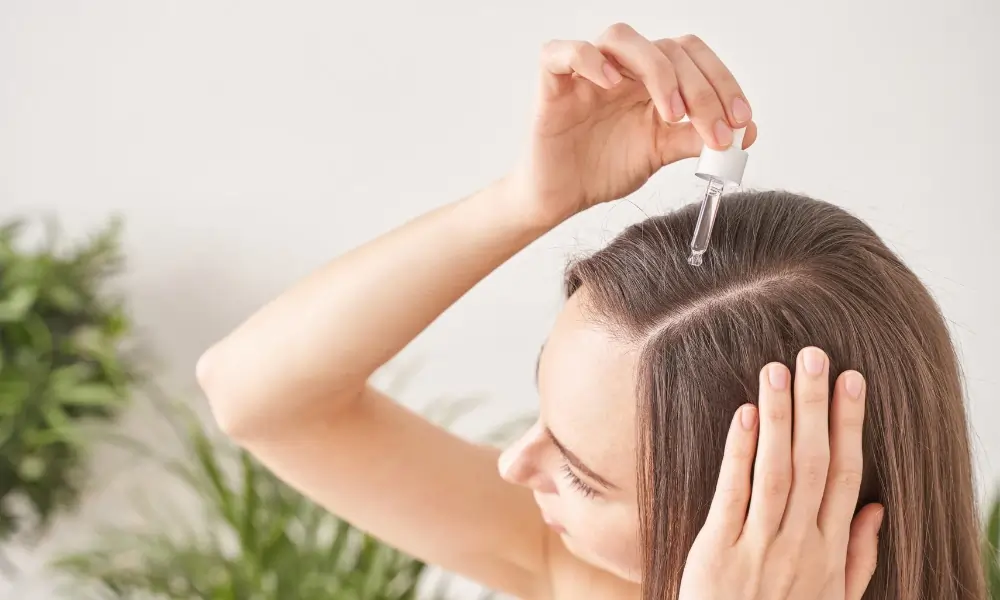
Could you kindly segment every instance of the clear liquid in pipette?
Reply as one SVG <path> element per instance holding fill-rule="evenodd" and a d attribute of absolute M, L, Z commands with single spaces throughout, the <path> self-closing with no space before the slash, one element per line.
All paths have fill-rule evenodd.
<path fill-rule="evenodd" d="M 712 178 L 709 182 L 702 205 L 691 244 L 691 253 L 688 259 L 688 263 L 693 266 L 700 266 L 703 261 L 703 257 L 708 248 L 713 226 L 725 186 L 724 181 Z"/>

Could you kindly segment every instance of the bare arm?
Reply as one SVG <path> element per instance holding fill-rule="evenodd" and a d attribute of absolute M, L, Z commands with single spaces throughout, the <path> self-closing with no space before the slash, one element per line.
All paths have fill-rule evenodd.
<path fill-rule="evenodd" d="M 340 516 L 409 553 L 525 599 L 549 597 L 553 576 L 582 586 L 562 551 L 546 545 L 547 533 L 529 491 L 505 484 L 495 470 L 496 452 L 466 443 L 403 409 L 366 385 L 371 375 L 481 279 L 563 219 L 596 204 L 622 198 L 639 188 L 663 165 L 699 154 L 704 142 L 724 149 L 732 135 L 713 137 L 732 100 L 743 95 L 723 65 L 708 60 L 709 72 L 701 73 L 684 48 L 690 45 L 700 60 L 711 55 L 690 39 L 649 41 L 624 24 L 610 27 L 596 44 L 556 40 L 542 50 L 538 104 L 525 158 L 512 176 L 467 199 L 443 207 L 337 259 L 264 308 L 203 356 L 197 370 L 220 426 L 288 482 Z M 751 122 L 731 122 L 747 129 L 744 145 L 752 144 L 756 130 Z"/>
<path fill-rule="evenodd" d="M 214 413 L 225 431 L 238 438 L 257 436 L 275 428 L 277 421 L 301 421 L 303 411 L 331 412 L 357 398 L 369 377 L 485 276 L 550 228 L 531 216 L 505 179 L 468 198 L 443 206 L 329 263 L 264 307 L 204 355 L 199 364 L 199 378 L 210 393 Z M 275 393 L 283 395 L 276 403 Z"/>
<path fill-rule="evenodd" d="M 524 598 L 539 598 L 545 585 L 543 546 L 545 528 L 529 492 L 503 482 L 496 470 L 497 451 L 472 445 L 422 419 L 365 384 L 369 377 L 462 295 L 504 261 L 549 229 L 533 218 L 505 180 L 477 194 L 432 212 L 334 261 L 268 305 L 205 354 L 198 365 L 198 376 L 221 428 L 289 483 L 333 512 L 408 553 Z"/>

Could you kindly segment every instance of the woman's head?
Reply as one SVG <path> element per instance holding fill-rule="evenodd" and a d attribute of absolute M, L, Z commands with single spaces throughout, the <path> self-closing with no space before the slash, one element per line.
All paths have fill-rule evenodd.
<path fill-rule="evenodd" d="M 983 597 L 969 440 L 959 370 L 943 317 L 924 286 L 862 221 L 829 204 L 786 193 L 738 193 L 723 200 L 703 266 L 687 264 L 688 245 L 697 215 L 696 205 L 633 225 L 598 253 L 571 265 L 567 273 L 567 302 L 540 356 L 538 375 L 541 409 L 538 425 L 507 453 L 501 466 L 508 478 L 531 487 L 546 517 L 563 528 L 566 545 L 584 559 L 629 579 L 642 580 L 646 599 L 675 597 L 686 554 L 707 515 L 732 414 L 743 403 L 756 401 L 759 370 L 770 361 L 782 361 L 794 371 L 796 354 L 805 346 L 819 346 L 831 357 L 831 378 L 850 368 L 866 376 L 865 469 L 859 505 L 877 501 L 886 507 L 877 571 L 866 598 L 979 598 Z"/>

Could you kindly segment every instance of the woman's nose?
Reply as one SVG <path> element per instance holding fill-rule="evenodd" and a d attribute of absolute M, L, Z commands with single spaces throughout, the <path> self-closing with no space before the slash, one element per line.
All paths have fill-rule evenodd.
<path fill-rule="evenodd" d="M 544 429 L 540 424 L 536 424 L 517 441 L 502 453 L 498 462 L 498 467 L 501 475 L 506 481 L 542 492 L 552 493 L 556 490 L 551 478 L 540 468 L 540 461 L 543 455 L 544 435 Z"/>

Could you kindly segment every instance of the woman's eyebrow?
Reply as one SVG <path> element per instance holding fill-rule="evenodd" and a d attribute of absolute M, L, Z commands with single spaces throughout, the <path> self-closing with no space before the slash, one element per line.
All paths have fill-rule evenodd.
<path fill-rule="evenodd" d="M 575 468 L 583 473 L 589 478 L 609 490 L 617 490 L 619 488 L 589 468 L 573 453 L 566 448 L 556 437 L 550 429 L 546 428 L 546 433 L 552 442 L 568 462 Z"/>

